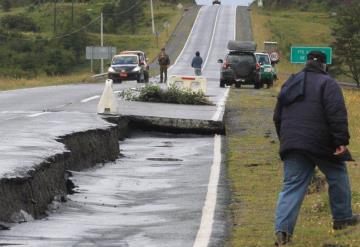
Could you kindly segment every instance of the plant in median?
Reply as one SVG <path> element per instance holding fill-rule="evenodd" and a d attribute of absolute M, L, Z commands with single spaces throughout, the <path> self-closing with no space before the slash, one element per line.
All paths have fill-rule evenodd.
<path fill-rule="evenodd" d="M 173 84 L 167 89 L 161 89 L 159 85 L 150 84 L 143 87 L 136 91 L 130 89 L 119 94 L 119 96 L 127 100 L 139 101 L 148 102 L 169 103 L 180 104 L 206 105 L 211 105 L 211 103 L 202 91 L 194 91 L 190 89 L 184 89 L 180 88 Z"/>

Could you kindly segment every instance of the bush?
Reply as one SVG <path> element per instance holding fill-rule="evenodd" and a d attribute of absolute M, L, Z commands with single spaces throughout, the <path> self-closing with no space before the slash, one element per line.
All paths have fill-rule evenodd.
<path fill-rule="evenodd" d="M 22 31 L 30 31 L 35 32 L 39 31 L 39 28 L 31 18 L 25 15 L 4 15 L 0 20 L 2 26 L 7 29 Z"/>
<path fill-rule="evenodd" d="M 194 91 L 190 89 L 181 89 L 174 85 L 170 86 L 167 90 L 162 89 L 157 85 L 146 85 L 145 87 L 141 88 L 139 92 L 135 95 L 132 91 L 125 91 L 120 95 L 127 100 L 141 101 L 146 102 L 170 103 L 179 104 L 204 105 L 211 105 L 211 103 L 202 91 Z"/>
<path fill-rule="evenodd" d="M 2 0 L 1 2 L 1 6 L 4 12 L 6 12 L 10 11 L 12 5 L 10 0 Z"/>
<path fill-rule="evenodd" d="M 69 51 L 62 49 L 57 48 L 57 49 L 48 50 L 46 54 L 47 61 L 46 62 L 45 72 L 49 75 L 56 75 L 68 73 L 73 67 L 76 63 L 76 59 L 73 53 Z"/>

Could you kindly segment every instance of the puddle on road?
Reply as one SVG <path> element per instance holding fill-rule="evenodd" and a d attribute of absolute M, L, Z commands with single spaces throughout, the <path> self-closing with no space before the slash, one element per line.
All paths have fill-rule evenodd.
<path fill-rule="evenodd" d="M 213 145 L 213 137 L 187 135 L 183 136 L 168 134 L 155 135 L 139 133 L 124 141 L 120 142 L 122 156 L 115 162 L 95 167 L 89 170 L 78 172 L 73 172 L 72 180 L 76 186 L 76 194 L 69 195 L 66 203 L 51 203 L 52 211 L 47 218 L 26 223 L 13 225 L 11 231 L 0 231 L 1 244 L 18 244 L 25 246 L 47 247 L 52 246 L 114 246 L 157 247 L 168 246 L 177 247 L 192 246 L 201 218 L 201 212 L 205 198 L 212 159 Z"/>

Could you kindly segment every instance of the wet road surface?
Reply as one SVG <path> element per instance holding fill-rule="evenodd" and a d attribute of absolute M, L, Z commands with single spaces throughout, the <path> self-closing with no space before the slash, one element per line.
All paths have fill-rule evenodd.
<path fill-rule="evenodd" d="M 11 231 L 0 231 L 0 244 L 15 244 L 31 246 L 133 246 L 160 247 L 164 246 L 181 247 L 192 246 L 200 224 L 201 212 L 205 199 L 213 156 L 213 137 L 200 136 L 158 135 L 141 133 L 133 136 L 120 143 L 122 157 L 115 162 L 99 166 L 83 172 L 73 172 L 72 180 L 75 184 L 77 193 L 68 196 L 68 201 L 63 204 L 54 202 L 51 206 L 53 210 L 47 218 L 22 224 L 13 225 Z"/>

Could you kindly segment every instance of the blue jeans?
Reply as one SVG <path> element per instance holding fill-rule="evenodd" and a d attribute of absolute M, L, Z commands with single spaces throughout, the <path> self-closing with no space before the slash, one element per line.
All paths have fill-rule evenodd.
<path fill-rule="evenodd" d="M 333 160 L 324 160 L 295 151 L 287 154 L 284 160 L 284 175 L 283 188 L 279 195 L 276 212 L 275 227 L 276 232 L 285 232 L 291 234 L 293 234 L 296 222 L 300 209 L 302 203 L 314 173 L 315 167 L 318 166 L 321 172 L 325 174 L 329 187 L 328 191 L 333 220 L 347 219 L 352 217 L 351 198 L 351 192 L 349 180 L 345 162 Z"/>

